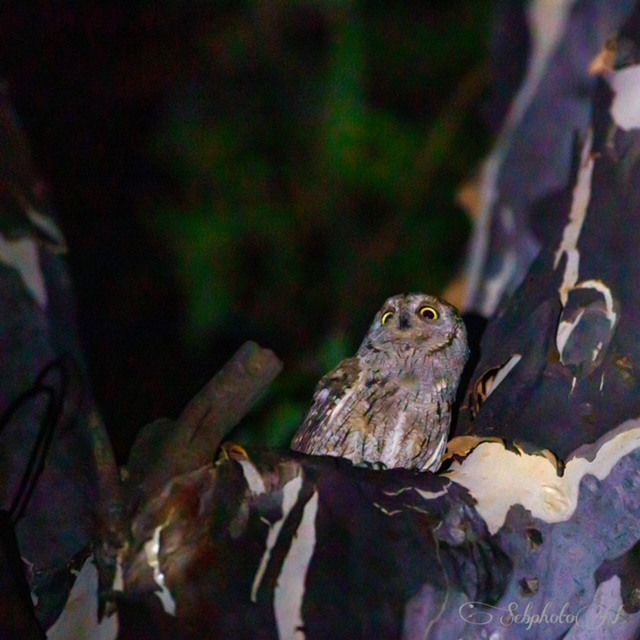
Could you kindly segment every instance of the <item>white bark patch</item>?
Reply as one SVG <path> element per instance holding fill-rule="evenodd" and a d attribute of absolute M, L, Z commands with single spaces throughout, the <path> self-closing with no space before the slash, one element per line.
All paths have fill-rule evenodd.
<path fill-rule="evenodd" d="M 47 640 L 68 640 L 72 638 L 76 640 L 115 640 L 118 634 L 119 626 L 117 613 L 98 621 L 98 572 L 91 555 L 85 562 L 77 576 L 64 608 L 59 617 L 47 631 Z"/>
<path fill-rule="evenodd" d="M 66 251 L 66 242 L 62 233 L 52 218 L 43 214 L 30 206 L 26 211 L 26 215 L 33 224 L 40 229 L 52 240 L 56 243 L 61 251 Z"/>
<path fill-rule="evenodd" d="M 292 508 L 297 502 L 302 486 L 302 476 L 297 476 L 285 484 L 282 490 L 283 495 L 282 502 L 282 517 L 271 525 L 267 536 L 265 549 L 253 582 L 250 596 L 252 602 L 257 602 L 257 593 L 268 564 L 273 549 L 277 541 L 281 529 Z"/>
<path fill-rule="evenodd" d="M 124 587 L 123 572 L 121 558 L 118 556 L 116 564 L 116 570 L 112 587 L 113 591 L 123 591 Z"/>
<path fill-rule="evenodd" d="M 605 316 L 610 325 L 609 330 L 612 332 L 617 322 L 618 316 L 614 309 L 614 302 L 612 293 L 610 289 L 602 280 L 590 279 L 577 284 L 573 289 L 592 289 L 597 291 L 602 294 L 605 304 Z M 559 323 L 556 335 L 556 346 L 560 356 L 560 360 L 564 365 L 563 354 L 567 342 L 574 330 L 578 325 L 585 311 L 581 310 L 573 321 L 562 321 Z M 599 342 L 594 349 L 592 353 L 592 362 L 596 360 L 600 353 L 603 343 Z"/>
<path fill-rule="evenodd" d="M 620 70 L 610 75 L 608 79 L 610 86 L 614 93 L 614 97 L 610 109 L 610 114 L 616 125 L 625 131 L 640 128 L 640 65 L 633 65 Z"/>
<path fill-rule="evenodd" d="M 619 428 L 625 428 L 605 442 L 606 435 L 600 440 L 595 458 L 591 461 L 582 457 L 572 457 L 567 463 L 564 475 L 559 477 L 553 464 L 543 456 L 507 451 L 501 443 L 489 442 L 481 443 L 461 462 L 454 462 L 445 476 L 468 489 L 477 502 L 476 508 L 492 534 L 497 532 L 504 524 L 509 509 L 518 503 L 530 511 L 534 517 L 550 523 L 566 521 L 571 518 L 577 505 L 580 481 L 587 473 L 603 480 L 619 460 L 640 446 L 640 420 L 630 420 Z"/>
<path fill-rule="evenodd" d="M 502 257 L 502 263 L 498 272 L 492 277 L 485 280 L 485 300 L 484 305 L 486 309 L 491 309 L 491 312 L 497 308 L 503 293 L 515 272 L 517 264 L 516 257 L 516 253 L 514 249 L 508 249 Z M 515 233 L 516 227 L 516 223 L 512 208 L 507 206 L 503 206 L 500 211 L 500 217 L 507 233 Z"/>
<path fill-rule="evenodd" d="M 510 281 L 516 269 L 516 253 L 512 250 L 507 250 L 503 256 L 503 261 L 500 269 L 495 276 L 486 279 L 485 287 L 486 291 L 485 301 L 482 308 L 486 310 L 491 310 L 491 315 L 498 306 L 507 285 Z"/>
<path fill-rule="evenodd" d="M 466 268 L 467 286 L 467 292 L 463 310 L 468 310 L 472 305 L 478 290 L 488 251 L 490 233 L 489 232 L 493 207 L 498 197 L 497 183 L 504 157 L 507 151 L 507 145 L 506 134 L 499 137 L 493 151 L 484 162 L 480 171 L 480 215 L 475 225 L 471 241 L 469 254 L 470 258 Z M 493 309 L 489 309 L 486 305 L 481 305 L 479 311 L 488 317 L 493 314 Z"/>
<path fill-rule="evenodd" d="M 314 552 L 316 541 L 316 520 L 319 499 L 318 492 L 314 492 L 304 508 L 302 518 L 280 572 L 274 595 L 274 608 L 279 640 L 302 640 L 306 637 L 303 628 L 302 607 L 305 590 L 305 583 L 308 570 Z"/>
<path fill-rule="evenodd" d="M 569 220 L 563 231 L 561 243 L 555 254 L 554 269 L 558 267 L 563 254 L 567 256 L 563 279 L 559 291 L 560 298 L 563 308 L 566 304 L 569 290 L 577 283 L 579 274 L 580 256 L 577 245 L 590 199 L 591 193 L 591 183 L 594 164 L 594 159 L 591 153 L 593 133 L 590 128 L 581 153 L 580 167 L 573 193 L 572 203 L 569 215 Z"/>
<path fill-rule="evenodd" d="M 373 506 L 380 510 L 383 513 L 388 516 L 393 516 L 402 513 L 402 509 L 389 510 L 384 507 L 378 503 L 374 502 Z"/>
<path fill-rule="evenodd" d="M 563 354 L 564 348 L 571 334 L 580 321 L 584 313 L 584 309 L 581 310 L 573 321 L 561 321 L 558 325 L 556 336 L 556 346 L 560 356 L 560 360 L 564 365 Z"/>
<path fill-rule="evenodd" d="M 486 400 L 504 380 L 514 367 L 519 363 L 522 358 L 522 354 L 514 354 L 497 372 L 494 378 L 485 386 L 485 395 L 484 400 Z"/>
<path fill-rule="evenodd" d="M 416 489 L 413 487 L 403 487 L 395 491 L 383 491 L 383 494 L 390 496 L 397 496 L 407 491 L 412 491 Z"/>
<path fill-rule="evenodd" d="M 564 32 L 570 8 L 576 0 L 535 0 L 528 4 L 527 18 L 533 38 L 533 49 L 531 55 L 527 80 L 533 86 L 528 90 L 533 97 L 543 73 L 547 66 L 548 62 Z"/>
<path fill-rule="evenodd" d="M 619 576 L 615 575 L 599 585 L 589 606 L 579 611 L 577 622 L 563 639 L 568 640 L 609 640 L 613 635 L 617 638 L 630 638 L 635 637 L 639 624 L 638 615 L 631 615 L 623 611 L 623 604 L 621 596 L 621 582 Z"/>
<path fill-rule="evenodd" d="M 445 495 L 449 492 L 446 488 L 440 491 L 436 492 L 431 492 L 419 489 L 414 487 L 413 489 L 424 499 L 427 500 L 437 499 L 437 498 Z"/>
<path fill-rule="evenodd" d="M 245 479 L 249 488 L 252 493 L 257 495 L 266 493 L 266 487 L 263 478 L 254 464 L 247 460 L 240 460 L 239 463 L 241 465 Z"/>
<path fill-rule="evenodd" d="M 34 300 L 44 309 L 47 305 L 47 294 L 43 276 L 40 266 L 38 252 L 38 246 L 35 240 L 28 238 L 13 240 L 8 240 L 0 233 L 0 262 L 5 264 L 17 270 L 25 286 Z"/>
<path fill-rule="evenodd" d="M 160 535 L 165 523 L 155 528 L 152 538 L 145 543 L 144 549 L 148 565 L 152 568 L 154 582 L 161 588 L 154 592 L 160 600 L 165 612 L 171 615 L 175 616 L 176 608 L 176 603 L 170 591 L 165 584 L 165 578 L 160 568 L 158 555 L 160 548 Z"/>
<path fill-rule="evenodd" d="M 576 288 L 587 289 L 592 289 L 596 290 L 602 294 L 605 301 L 606 316 L 610 324 L 611 328 L 613 328 L 617 321 L 617 315 L 614 309 L 613 295 L 609 287 L 605 283 L 600 280 L 591 279 L 582 282 L 575 286 Z"/>

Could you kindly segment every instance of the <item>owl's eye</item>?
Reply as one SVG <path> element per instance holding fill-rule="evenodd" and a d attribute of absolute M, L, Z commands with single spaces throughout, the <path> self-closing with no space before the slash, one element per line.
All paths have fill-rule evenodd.
<path fill-rule="evenodd" d="M 439 314 L 437 310 L 430 306 L 424 306 L 419 309 L 418 313 L 423 319 L 430 320 L 436 320 L 439 318 Z"/>
<path fill-rule="evenodd" d="M 393 317 L 394 313 L 391 311 L 387 311 L 382 315 L 381 320 L 381 324 L 384 325 Z"/>

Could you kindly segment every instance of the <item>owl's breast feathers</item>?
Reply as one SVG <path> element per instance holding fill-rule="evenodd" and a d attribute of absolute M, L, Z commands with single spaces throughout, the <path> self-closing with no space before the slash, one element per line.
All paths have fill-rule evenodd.
<path fill-rule="evenodd" d="M 308 453 L 316 450 L 319 444 L 326 439 L 327 435 L 325 428 L 327 424 L 332 422 L 333 418 L 340 410 L 355 388 L 359 386 L 362 370 L 359 358 L 353 357 L 342 361 L 338 366 L 327 374 L 319 381 L 314 393 L 311 407 L 306 416 L 303 424 L 295 436 L 291 444 L 292 449 Z"/>
<path fill-rule="evenodd" d="M 456 385 L 452 381 L 434 376 L 435 371 L 430 367 L 415 371 L 416 362 L 408 359 L 403 368 L 384 366 L 383 362 L 368 362 L 359 356 L 345 360 L 320 380 L 314 394 L 311 407 L 290 447 L 305 454 L 342 456 L 355 462 L 382 462 L 388 467 L 398 466 L 423 468 L 425 464 L 439 461 L 448 432 L 451 405 Z"/>

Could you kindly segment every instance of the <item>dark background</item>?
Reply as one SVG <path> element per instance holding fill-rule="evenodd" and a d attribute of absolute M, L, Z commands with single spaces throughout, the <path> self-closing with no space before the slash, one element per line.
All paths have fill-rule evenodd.
<path fill-rule="evenodd" d="M 464 0 L 429 2 L 236 0 L 227 2 L 158 2 L 4 2 L 0 10 L 1 72 L 32 147 L 35 164 L 46 183 L 70 247 L 68 259 L 77 294 L 80 327 L 97 398 L 121 461 L 140 425 L 162 416 L 173 417 L 246 338 L 274 349 L 286 366 L 269 395 L 234 436 L 244 442 L 259 441 L 273 446 L 286 444 L 309 402 L 315 381 L 356 347 L 383 299 L 404 290 L 439 293 L 462 263 L 470 223 L 453 201 L 457 187 L 470 177 L 489 144 L 488 124 L 496 124 L 500 114 L 481 110 L 491 18 L 491 3 Z"/>

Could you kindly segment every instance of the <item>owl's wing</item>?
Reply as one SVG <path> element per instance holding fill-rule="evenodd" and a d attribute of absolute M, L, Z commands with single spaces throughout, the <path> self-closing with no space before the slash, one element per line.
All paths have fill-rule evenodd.
<path fill-rule="evenodd" d="M 330 434 L 326 433 L 328 426 L 347 398 L 358 385 L 362 372 L 359 359 L 354 357 L 342 361 L 339 365 L 320 380 L 315 390 L 311 406 L 300 428 L 292 440 L 291 448 L 306 453 L 316 453 Z"/>

